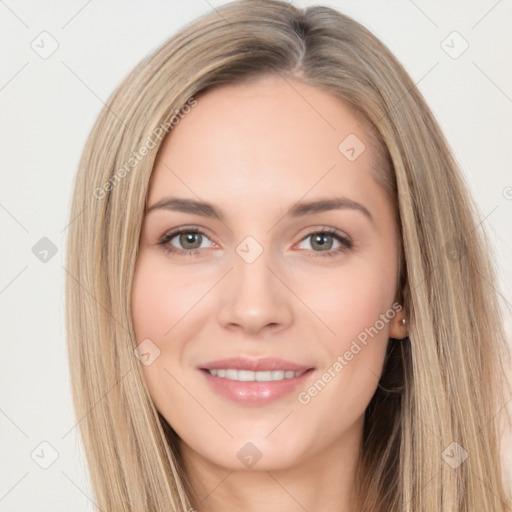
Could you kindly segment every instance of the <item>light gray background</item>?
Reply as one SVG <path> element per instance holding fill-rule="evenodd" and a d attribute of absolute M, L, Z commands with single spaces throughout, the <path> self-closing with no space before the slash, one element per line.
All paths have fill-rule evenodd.
<path fill-rule="evenodd" d="M 1 164 L 0 217 L 3 247 L 0 264 L 0 294 L 2 347 L 0 361 L 0 511 L 42 511 L 95 510 L 71 402 L 64 331 L 64 305 L 65 249 L 72 184 L 85 139 L 108 96 L 133 66 L 189 20 L 225 2 L 199 0 L 179 1 L 30 1 L 0 0 L 0 39 L 2 55 L 0 74 L 0 150 Z M 299 7 L 321 2 L 356 18 L 382 39 L 402 62 L 424 94 L 454 150 L 479 207 L 483 226 L 489 231 L 496 254 L 504 310 L 510 332 L 512 304 L 512 231 L 509 226 L 512 215 L 512 129 L 512 74 L 511 0 L 457 1 L 383 0 L 365 1 L 295 1 Z M 57 253 L 44 263 L 33 254 L 32 247 L 45 236 L 57 247 Z M 51 49 L 49 36 L 39 36 L 45 30 L 58 42 L 58 50 L 43 60 L 30 44 L 42 51 Z M 464 42 L 451 34 L 456 30 L 470 46 L 459 58 L 453 58 Z M 52 462 L 52 449 L 41 442 L 49 443 L 59 456 L 46 470 L 39 466 Z M 503 454 L 510 463 L 510 449 Z"/>

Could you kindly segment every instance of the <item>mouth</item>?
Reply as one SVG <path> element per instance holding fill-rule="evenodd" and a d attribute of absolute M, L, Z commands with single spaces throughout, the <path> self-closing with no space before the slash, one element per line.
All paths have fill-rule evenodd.
<path fill-rule="evenodd" d="M 238 404 L 259 406 L 264 405 L 289 396 L 300 387 L 305 385 L 306 381 L 316 368 L 306 365 L 302 365 L 281 359 L 269 358 L 255 360 L 247 358 L 238 357 L 216 361 L 202 365 L 198 368 L 204 376 L 211 389 L 220 396 Z"/>

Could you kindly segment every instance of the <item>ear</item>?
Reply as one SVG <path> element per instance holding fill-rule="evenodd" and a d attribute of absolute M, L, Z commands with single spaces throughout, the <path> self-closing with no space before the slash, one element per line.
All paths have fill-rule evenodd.
<path fill-rule="evenodd" d="M 394 301 L 394 306 L 398 304 L 401 306 L 394 309 L 396 313 L 394 317 L 390 320 L 390 326 L 389 337 L 397 339 L 402 339 L 408 336 L 409 332 L 408 316 L 407 311 L 403 304 L 404 304 L 404 294 L 397 292 Z"/>

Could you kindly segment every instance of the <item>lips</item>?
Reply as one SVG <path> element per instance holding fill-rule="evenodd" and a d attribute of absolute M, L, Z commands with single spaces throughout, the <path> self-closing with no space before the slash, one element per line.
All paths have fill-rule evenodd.
<path fill-rule="evenodd" d="M 314 372 L 314 367 L 276 358 L 251 359 L 244 357 L 236 357 L 209 362 L 198 367 L 213 391 L 220 396 L 238 404 L 260 406 L 288 397 L 300 387 L 305 385 L 306 381 Z"/>

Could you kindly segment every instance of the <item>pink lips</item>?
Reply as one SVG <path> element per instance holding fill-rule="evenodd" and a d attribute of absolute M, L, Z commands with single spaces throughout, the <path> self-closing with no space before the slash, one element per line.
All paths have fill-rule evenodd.
<path fill-rule="evenodd" d="M 274 358 L 251 359 L 243 357 L 237 357 L 213 361 L 199 366 L 208 383 L 216 393 L 234 402 L 247 405 L 265 405 L 293 392 L 301 386 L 314 370 L 311 366 L 301 365 L 281 359 Z M 294 371 L 305 371 L 302 375 L 293 378 L 273 381 L 238 381 L 211 375 L 207 370 L 230 369 L 256 371 L 271 371 L 275 370 Z"/>

